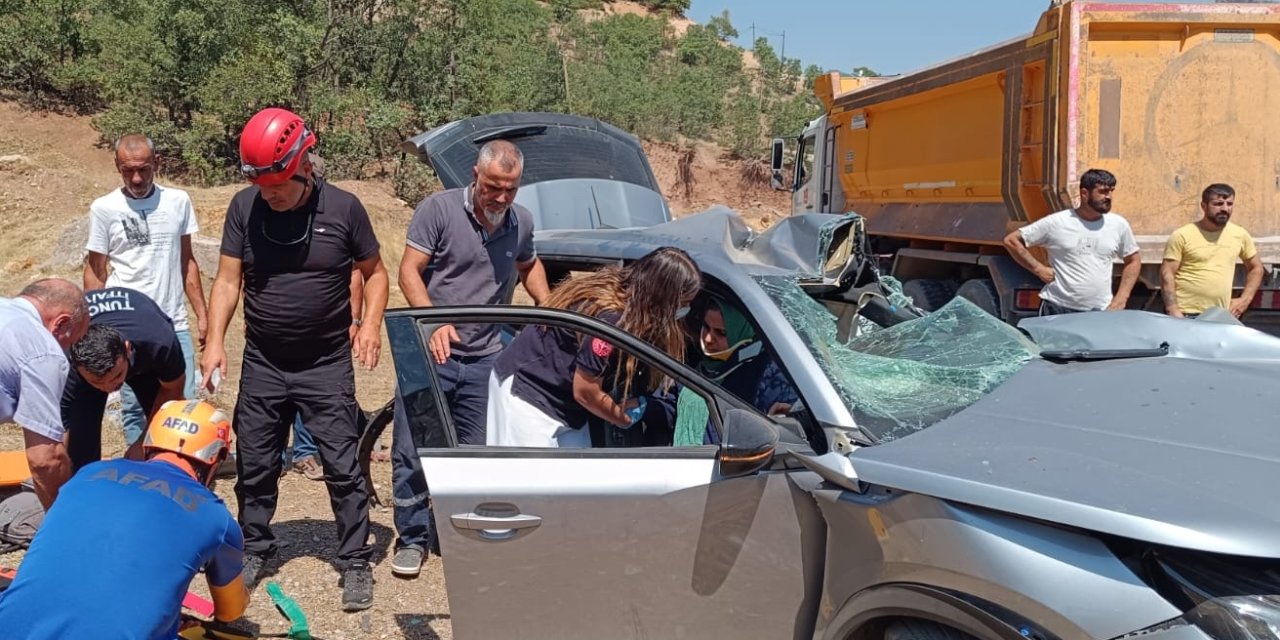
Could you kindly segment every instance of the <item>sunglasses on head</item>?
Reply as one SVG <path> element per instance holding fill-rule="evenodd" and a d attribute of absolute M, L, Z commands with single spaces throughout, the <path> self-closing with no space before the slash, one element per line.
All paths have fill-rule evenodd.
<path fill-rule="evenodd" d="M 280 159 L 267 166 L 257 166 L 246 163 L 240 166 L 240 171 L 243 176 L 251 180 L 284 171 L 295 157 L 301 152 L 304 144 L 312 135 L 310 131 L 304 128 L 303 133 L 295 142 L 289 151 Z"/>

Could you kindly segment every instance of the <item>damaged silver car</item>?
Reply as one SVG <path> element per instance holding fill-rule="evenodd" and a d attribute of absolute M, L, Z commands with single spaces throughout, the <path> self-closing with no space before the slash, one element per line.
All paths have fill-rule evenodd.
<path fill-rule="evenodd" d="M 960 300 L 922 316 L 876 275 L 857 241 L 860 218 L 800 215 L 757 236 L 725 209 L 642 230 L 547 232 L 537 240 L 543 260 L 563 271 L 634 259 L 662 244 L 682 246 L 705 272 L 708 292 L 739 302 L 802 399 L 790 414 L 770 417 L 686 366 L 607 324 L 563 311 L 516 307 L 443 308 L 391 311 L 387 320 L 398 376 L 432 492 L 455 633 L 460 638 L 518 637 L 1117 638 L 1133 635 L 1223 639 L 1276 637 L 1280 622 L 1280 537 L 1270 489 L 1280 448 L 1268 402 L 1280 364 L 1280 342 L 1248 328 L 1165 318 L 1134 311 L 1024 321 L 1033 340 Z M 564 326 L 614 343 L 704 396 L 721 444 L 549 450 L 455 447 L 448 405 L 434 393 L 434 368 L 423 347 L 433 325 L 444 321 Z"/>
<path fill-rule="evenodd" d="M 705 296 L 735 305 L 798 398 L 782 413 L 771 414 L 694 368 L 605 323 L 566 311 L 516 306 L 407 309 L 388 312 L 386 321 L 400 389 L 431 492 L 456 638 L 744 638 L 899 639 L 1133 638 L 1234 640 L 1280 638 L 1280 517 L 1271 483 L 1280 475 L 1280 435 L 1269 400 L 1280 373 L 1280 342 L 1249 328 L 1123 311 L 1026 320 L 1015 330 L 959 298 L 936 312 L 921 314 L 876 267 L 857 216 L 804 215 L 787 218 L 762 233 L 753 231 L 732 211 L 721 208 L 645 228 L 539 231 L 537 249 L 550 270 L 563 274 L 636 259 L 669 244 L 688 250 L 705 273 Z M 590 449 L 535 449 L 457 446 L 450 411 L 425 346 L 435 326 L 446 323 L 495 323 L 511 333 L 526 325 L 562 327 L 610 342 L 696 394 L 705 404 L 709 442 L 678 446 L 657 427 L 642 440 L 601 439 Z"/>

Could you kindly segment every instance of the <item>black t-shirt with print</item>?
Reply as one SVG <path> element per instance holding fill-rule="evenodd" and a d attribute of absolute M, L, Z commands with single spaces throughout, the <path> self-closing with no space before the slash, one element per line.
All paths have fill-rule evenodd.
<path fill-rule="evenodd" d="M 271 209 L 254 185 L 241 191 L 231 200 L 224 225 L 221 254 L 242 260 L 243 270 L 246 335 L 249 343 L 277 362 L 305 362 L 332 354 L 346 344 L 351 323 L 350 280 L 353 263 L 375 256 L 380 249 L 366 210 L 354 195 L 318 179 L 308 202 L 298 210 L 278 212 Z"/>
<path fill-rule="evenodd" d="M 174 381 L 185 373 L 186 365 L 184 354 L 171 320 L 152 299 L 138 291 L 119 286 L 86 292 L 85 297 L 92 324 L 110 326 L 116 329 L 132 348 L 127 381 L 141 380 L 151 378 L 163 382 Z"/>

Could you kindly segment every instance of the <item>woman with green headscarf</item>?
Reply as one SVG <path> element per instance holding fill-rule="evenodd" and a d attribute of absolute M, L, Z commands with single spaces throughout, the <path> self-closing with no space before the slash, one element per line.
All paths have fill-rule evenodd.
<path fill-rule="evenodd" d="M 706 305 L 699 334 L 700 355 L 693 366 L 707 378 L 767 414 L 784 412 L 798 400 L 798 395 L 772 357 L 767 353 L 752 324 L 735 306 L 714 296 Z M 702 397 L 686 388 L 681 388 L 677 396 L 674 441 L 675 446 L 691 446 L 718 443 L 718 434 L 710 426 L 708 408 Z"/>

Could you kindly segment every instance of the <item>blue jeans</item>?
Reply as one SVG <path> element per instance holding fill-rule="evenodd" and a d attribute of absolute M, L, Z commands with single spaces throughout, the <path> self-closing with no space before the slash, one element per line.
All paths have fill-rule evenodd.
<path fill-rule="evenodd" d="M 429 496 L 425 477 L 413 438 L 410 432 L 401 397 L 398 392 L 395 397 L 392 430 L 392 490 L 393 518 L 398 537 L 395 545 L 396 549 L 405 548 L 415 548 L 426 554 L 432 546 L 434 534 L 434 518 L 428 502 Z"/>
<path fill-rule="evenodd" d="M 136 396 L 131 388 L 126 384 L 121 389 L 121 408 L 122 426 L 127 446 L 140 438 L 147 427 L 146 413 L 152 408 L 140 406 Z M 184 398 L 194 398 L 198 382 L 195 371 L 195 351 L 190 332 L 185 330 L 175 332 L 182 349 L 185 363 L 185 377 Z"/>
<path fill-rule="evenodd" d="M 452 356 L 445 364 L 437 366 L 436 370 L 442 392 L 450 411 L 459 444 L 486 445 L 486 428 L 488 401 L 489 377 L 499 353 L 484 356 Z"/>
<path fill-rule="evenodd" d="M 317 455 L 317 447 L 312 435 L 302 422 L 301 415 L 297 413 L 293 426 L 294 436 L 291 450 L 282 454 L 286 467 L 293 462 L 302 460 L 308 457 L 313 457 Z"/>
<path fill-rule="evenodd" d="M 426 552 L 434 541 L 434 518 L 428 502 L 429 494 L 425 477 L 399 392 L 395 397 L 392 439 L 393 502 L 394 520 L 398 536 L 396 548 L 414 547 Z M 474 358 L 455 356 L 435 368 L 441 391 L 450 410 L 459 444 L 485 445 L 489 376 L 498 353 Z"/>

